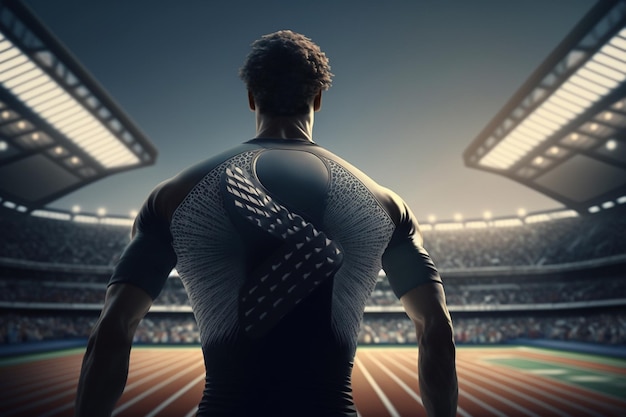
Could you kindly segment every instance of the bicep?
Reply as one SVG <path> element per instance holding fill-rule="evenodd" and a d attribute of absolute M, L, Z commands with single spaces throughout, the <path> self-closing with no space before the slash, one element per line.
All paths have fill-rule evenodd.
<path fill-rule="evenodd" d="M 149 233 L 138 231 L 122 254 L 119 261 L 109 282 L 109 286 L 118 283 L 131 284 L 142 289 L 154 300 L 159 294 L 176 263 L 176 256 L 169 237 L 165 234 Z"/>
<path fill-rule="evenodd" d="M 403 295 L 400 300 L 407 314 L 414 323 L 424 326 L 428 323 L 446 322 L 450 322 L 450 316 L 446 304 L 444 289 L 442 284 L 434 282 L 432 283 L 424 284 L 414 288 Z"/>
<path fill-rule="evenodd" d="M 396 296 L 400 298 L 409 291 L 424 284 L 433 283 L 441 283 L 441 278 L 435 266 L 426 250 L 413 240 L 408 239 L 399 244 L 388 247 L 383 256 L 382 260 L 382 264 L 390 285 Z"/>

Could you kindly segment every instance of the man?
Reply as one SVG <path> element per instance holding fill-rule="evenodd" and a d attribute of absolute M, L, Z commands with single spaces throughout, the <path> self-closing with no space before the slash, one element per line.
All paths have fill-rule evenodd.
<path fill-rule="evenodd" d="M 351 387 L 351 372 L 362 314 L 381 267 L 385 269 L 391 285 L 415 325 L 419 342 L 419 376 L 421 397 L 429 416 L 450 416 L 456 414 L 457 388 L 453 334 L 440 277 L 423 246 L 415 216 L 398 196 L 377 184 L 353 166 L 312 142 L 313 113 L 320 110 L 322 92 L 329 88 L 332 76 L 326 56 L 310 39 L 290 31 L 279 31 L 256 40 L 240 74 L 248 89 L 249 106 L 256 114 L 257 137 L 244 144 L 192 167 L 154 189 L 135 220 L 132 240 L 123 254 L 110 281 L 102 313 L 90 338 L 80 377 L 76 407 L 78 416 L 109 416 L 122 393 L 127 376 L 130 349 L 136 327 L 158 295 L 171 269 L 176 267 L 188 293 L 200 333 L 206 369 L 206 385 L 197 416 L 356 416 Z"/>

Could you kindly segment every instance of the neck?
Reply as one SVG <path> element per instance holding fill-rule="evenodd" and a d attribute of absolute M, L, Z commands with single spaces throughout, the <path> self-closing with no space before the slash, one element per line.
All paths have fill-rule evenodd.
<path fill-rule="evenodd" d="M 313 111 L 303 115 L 291 116 L 269 116 L 256 111 L 256 138 L 291 139 L 303 139 L 313 142 L 312 134 L 314 118 Z"/>

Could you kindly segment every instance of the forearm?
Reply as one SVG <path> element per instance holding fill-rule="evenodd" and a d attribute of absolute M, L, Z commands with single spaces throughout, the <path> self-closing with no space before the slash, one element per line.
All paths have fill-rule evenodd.
<path fill-rule="evenodd" d="M 419 340 L 418 372 L 419 376 L 420 395 L 429 417 L 447 417 L 456 415 L 458 396 L 458 384 L 455 363 L 455 349 L 451 325 L 439 325 L 431 330 L 426 330 Z"/>
<path fill-rule="evenodd" d="M 121 344 L 114 346 L 100 346 L 92 337 L 89 344 L 83 361 L 77 393 L 75 413 L 76 417 L 110 417 L 118 400 L 122 394 L 127 380 L 130 352 L 130 345 Z"/>

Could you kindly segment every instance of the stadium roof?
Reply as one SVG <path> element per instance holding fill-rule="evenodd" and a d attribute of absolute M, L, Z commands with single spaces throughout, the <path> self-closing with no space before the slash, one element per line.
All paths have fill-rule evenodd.
<path fill-rule="evenodd" d="M 22 211 L 28 211 L 42 206 L 80 187 L 114 173 L 153 164 L 158 153 L 153 145 L 98 83 L 71 54 L 45 27 L 26 6 L 16 0 L 0 0 L 0 201 L 4 206 Z"/>
<path fill-rule="evenodd" d="M 626 200 L 626 2 L 622 0 L 599 1 L 528 79 L 464 152 L 464 161 L 467 166 L 502 175 L 534 189 L 581 213 L 612 207 Z"/>

